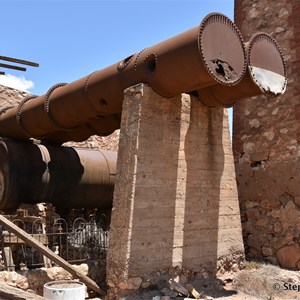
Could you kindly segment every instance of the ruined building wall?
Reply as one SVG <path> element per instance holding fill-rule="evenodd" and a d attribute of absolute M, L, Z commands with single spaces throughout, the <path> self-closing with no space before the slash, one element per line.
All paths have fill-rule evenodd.
<path fill-rule="evenodd" d="M 235 0 L 235 21 L 241 30 L 246 42 L 256 31 L 263 31 L 272 35 L 282 47 L 287 64 L 288 86 L 286 93 L 278 98 L 256 97 L 239 102 L 234 106 L 233 137 L 233 146 L 236 166 L 240 203 L 242 215 L 244 240 L 248 257 L 264 259 L 283 266 L 300 269 L 300 171 L 300 146 L 300 52 L 300 1 L 292 0 L 273 1 L 269 0 Z"/>

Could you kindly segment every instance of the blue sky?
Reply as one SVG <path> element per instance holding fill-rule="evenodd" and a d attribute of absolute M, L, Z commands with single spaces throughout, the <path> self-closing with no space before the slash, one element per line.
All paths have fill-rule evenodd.
<path fill-rule="evenodd" d="M 0 84 L 14 82 L 15 87 L 24 88 L 37 95 L 44 94 L 54 84 L 60 82 L 70 82 L 110 65 L 132 54 L 184 31 L 198 25 L 207 14 L 213 12 L 221 12 L 233 20 L 233 12 L 234 0 L 137 0 L 133 1 L 121 0 L 0 0 L 1 18 L 0 34 L 1 38 L 0 49 L 0 55 L 14 57 L 34 61 L 40 64 L 39 68 L 28 67 L 26 72 L 14 71 L 4 69 L 8 77 L 0 76 Z"/>

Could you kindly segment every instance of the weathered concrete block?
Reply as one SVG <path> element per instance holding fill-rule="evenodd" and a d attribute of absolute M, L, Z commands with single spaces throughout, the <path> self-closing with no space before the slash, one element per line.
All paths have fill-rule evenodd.
<path fill-rule="evenodd" d="M 154 283 L 154 277 L 168 277 L 168 271 L 170 267 L 178 266 L 183 270 L 214 275 L 217 271 L 217 261 L 233 253 L 243 254 L 243 247 L 234 167 L 226 111 L 222 108 L 210 108 L 203 105 L 195 98 L 186 94 L 171 98 L 164 98 L 155 93 L 149 86 L 142 84 L 126 90 L 123 106 L 116 180 L 111 224 L 110 241 L 107 261 L 108 280 L 118 287 L 120 282 L 137 276 Z M 123 288 L 117 292 L 121 296 L 128 296 Z M 110 294 L 116 293 L 116 289 L 111 289 Z"/>

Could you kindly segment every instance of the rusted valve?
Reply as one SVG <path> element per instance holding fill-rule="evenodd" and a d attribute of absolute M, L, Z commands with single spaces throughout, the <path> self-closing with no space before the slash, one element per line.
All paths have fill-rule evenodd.
<path fill-rule="evenodd" d="M 139 83 L 147 83 L 159 94 L 166 97 L 170 97 L 184 92 L 188 93 L 218 84 L 229 88 L 237 84 L 243 77 L 246 71 L 247 63 L 245 48 L 241 34 L 233 22 L 223 15 L 218 13 L 213 13 L 204 18 L 200 25 L 185 32 L 139 52 L 107 68 L 96 72 L 69 84 L 59 84 L 51 88 L 45 95 L 24 100 L 20 105 L 4 111 L 0 116 L 0 136 L 21 140 L 25 140 L 31 137 L 59 144 L 68 140 L 84 140 L 93 134 L 106 135 L 111 133 L 120 126 L 120 117 L 122 109 L 123 92 L 127 87 Z"/>

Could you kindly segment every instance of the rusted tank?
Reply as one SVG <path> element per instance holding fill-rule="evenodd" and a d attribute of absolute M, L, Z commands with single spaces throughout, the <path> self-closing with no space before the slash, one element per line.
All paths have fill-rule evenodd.
<path fill-rule="evenodd" d="M 243 77 L 246 71 L 247 63 L 246 52 L 241 34 L 233 22 L 224 15 L 217 13 L 213 13 L 204 18 L 200 25 L 185 32 L 139 52 L 126 58 L 118 63 L 96 72 L 69 84 L 58 84 L 53 87 L 44 95 L 37 97 L 30 97 L 23 100 L 20 105 L 7 109 L 0 114 L 0 136 L 21 140 L 26 140 L 31 137 L 57 144 L 70 140 L 77 141 L 87 139 L 91 134 L 107 135 L 119 128 L 121 115 L 124 89 L 138 83 L 147 83 L 159 94 L 166 97 L 174 96 L 184 92 L 193 92 L 216 84 L 229 87 L 236 85 Z"/>
<path fill-rule="evenodd" d="M 37 144 L 2 140 L 0 143 L 0 209 L 5 209 L 16 208 L 22 203 L 52 202 L 56 207 L 65 208 L 108 208 L 112 206 L 112 202 L 116 167 L 117 152 L 113 152 L 79 148 L 48 146 Z"/>
<path fill-rule="evenodd" d="M 248 66 L 246 74 L 238 84 L 229 88 L 223 85 L 217 85 L 205 88 L 198 91 L 198 98 L 205 104 L 211 106 L 232 106 L 234 102 L 240 99 L 260 95 L 264 95 L 268 97 L 275 97 L 284 93 L 287 85 L 286 66 L 284 61 L 282 52 L 276 40 L 266 33 L 255 33 L 250 39 L 246 46 L 248 61 Z"/>

